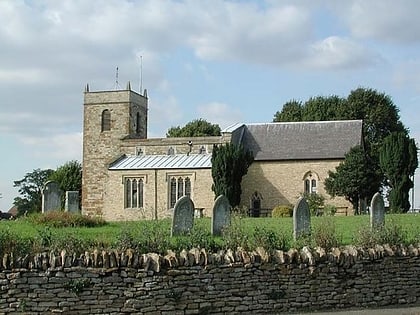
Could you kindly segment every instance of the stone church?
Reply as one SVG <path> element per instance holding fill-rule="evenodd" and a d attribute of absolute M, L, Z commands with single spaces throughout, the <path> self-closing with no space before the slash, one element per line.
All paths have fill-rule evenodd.
<path fill-rule="evenodd" d="M 193 200 L 196 209 L 205 216 L 210 216 L 215 197 L 212 191 L 211 158 L 213 145 L 220 145 L 228 142 L 242 145 L 253 152 L 255 160 L 244 177 L 242 183 L 241 207 L 257 209 L 261 215 L 265 215 L 278 205 L 294 205 L 303 192 L 316 192 L 326 197 L 326 203 L 336 205 L 339 213 L 352 214 L 351 204 L 341 198 L 331 198 L 324 189 L 324 180 L 328 177 L 328 170 L 333 170 L 344 158 L 345 153 L 362 142 L 362 121 L 337 121 L 237 124 L 223 130 L 221 136 L 182 138 L 148 138 L 148 99 L 146 89 L 142 95 L 132 90 L 129 83 L 126 90 L 104 91 L 90 91 L 87 84 L 84 95 L 82 208 L 82 214 L 98 215 L 109 221 L 122 220 L 157 219 L 171 216 L 177 198 L 187 195 Z"/>

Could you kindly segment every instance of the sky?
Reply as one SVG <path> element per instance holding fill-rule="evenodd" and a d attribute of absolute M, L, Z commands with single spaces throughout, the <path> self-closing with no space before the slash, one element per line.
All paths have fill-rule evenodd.
<path fill-rule="evenodd" d="M 149 100 L 148 137 L 163 137 L 171 126 L 182 126 L 194 119 L 202 118 L 223 128 L 237 122 L 252 123 L 271 122 L 275 113 L 289 100 L 307 101 L 310 97 L 337 95 L 345 98 L 357 87 L 371 88 L 389 95 L 400 111 L 401 120 L 410 131 L 410 136 L 420 143 L 420 18 L 420 1 L 416 0 L 298 0 L 232 1 L 210 0 L 0 0 L 0 142 L 1 152 L 0 175 L 0 211 L 8 211 L 19 194 L 13 183 L 36 169 L 54 169 L 71 160 L 82 161 L 83 90 L 88 83 L 91 91 L 125 89 L 128 81 L 136 92 L 147 88 Z M 415 175 L 414 206 L 420 209 L 420 170 Z"/>

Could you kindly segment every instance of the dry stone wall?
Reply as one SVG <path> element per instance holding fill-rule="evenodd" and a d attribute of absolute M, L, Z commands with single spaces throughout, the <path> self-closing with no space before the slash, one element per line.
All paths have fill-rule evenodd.
<path fill-rule="evenodd" d="M 307 248 L 285 252 L 279 250 L 269 254 L 261 247 L 252 252 L 240 250 L 233 251 L 229 250 L 211 254 L 202 249 L 194 249 L 178 253 L 170 252 L 165 256 L 154 254 L 140 254 L 130 250 L 124 252 L 102 251 L 87 252 L 79 257 L 65 254 L 43 253 L 30 257 L 18 258 L 5 254 L 1 263 L 0 284 L 0 314 L 200 314 L 239 314 L 243 313 L 274 314 L 289 312 L 374 307 L 401 304 L 420 304 L 420 243 L 416 246 L 400 247 L 378 246 L 367 250 L 351 247 L 326 252 L 322 249 L 311 250 Z"/>

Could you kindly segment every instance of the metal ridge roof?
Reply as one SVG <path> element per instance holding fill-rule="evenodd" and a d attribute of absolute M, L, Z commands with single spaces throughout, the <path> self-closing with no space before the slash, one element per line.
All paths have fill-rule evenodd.
<path fill-rule="evenodd" d="M 172 155 L 148 155 L 128 156 L 124 156 L 118 159 L 110 165 L 109 170 L 134 170 L 157 169 L 172 169 L 211 168 L 211 154 L 176 154 Z"/>

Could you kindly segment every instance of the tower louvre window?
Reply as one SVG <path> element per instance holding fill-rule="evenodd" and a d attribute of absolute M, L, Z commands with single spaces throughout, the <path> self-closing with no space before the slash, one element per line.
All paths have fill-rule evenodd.
<path fill-rule="evenodd" d="M 139 134 L 140 134 L 141 130 L 141 117 L 139 112 L 137 112 L 136 117 L 136 133 Z"/>
<path fill-rule="evenodd" d="M 101 127 L 101 131 L 109 131 L 111 128 L 111 114 L 109 110 L 108 109 L 104 109 L 106 110 L 103 110 L 102 114 Z"/>

